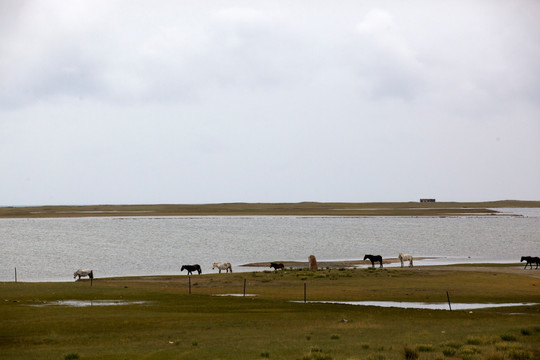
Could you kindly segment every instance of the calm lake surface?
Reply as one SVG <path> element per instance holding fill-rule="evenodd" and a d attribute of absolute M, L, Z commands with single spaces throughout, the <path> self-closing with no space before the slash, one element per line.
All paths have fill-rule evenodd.
<path fill-rule="evenodd" d="M 143 275 L 178 275 L 182 264 L 200 264 L 204 273 L 214 272 L 211 267 L 214 261 L 230 261 L 234 271 L 257 271 L 265 268 L 238 267 L 249 262 L 294 260 L 305 261 L 313 253 L 319 261 L 362 259 L 365 253 L 379 254 L 386 258 L 395 258 L 399 252 L 410 253 L 416 256 L 438 257 L 434 260 L 415 261 L 415 265 L 476 262 L 518 262 L 522 255 L 540 256 L 540 208 L 530 209 L 503 209 L 519 216 L 445 217 L 300 217 L 293 216 L 267 217 L 127 217 L 123 218 L 107 217 L 51 219 L 0 219 L 0 244 L 2 251 L 0 270 L 0 281 L 13 281 L 16 267 L 19 281 L 73 281 L 73 272 L 79 268 L 93 268 L 96 277 Z"/>

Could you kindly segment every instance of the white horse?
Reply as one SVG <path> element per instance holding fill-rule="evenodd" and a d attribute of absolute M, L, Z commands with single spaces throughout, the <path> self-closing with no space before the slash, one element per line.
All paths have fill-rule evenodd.
<path fill-rule="evenodd" d="M 89 269 L 79 269 L 75 272 L 74 273 L 74 279 L 78 277 L 78 281 L 82 277 L 88 276 L 90 279 L 93 279 L 93 270 Z"/>
<path fill-rule="evenodd" d="M 404 267 L 404 261 L 409 261 L 409 267 L 413 267 L 413 256 L 409 254 L 407 254 L 399 253 L 398 257 L 401 263 L 401 267 Z"/>
<path fill-rule="evenodd" d="M 214 270 L 217 266 L 218 269 L 220 274 L 222 270 L 224 270 L 228 273 L 230 269 L 231 274 L 232 272 L 232 266 L 230 262 L 214 262 L 213 265 L 212 269 Z"/>

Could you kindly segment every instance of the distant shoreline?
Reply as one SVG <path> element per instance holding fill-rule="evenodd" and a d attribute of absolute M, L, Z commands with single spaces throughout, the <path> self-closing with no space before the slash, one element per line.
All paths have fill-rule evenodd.
<path fill-rule="evenodd" d="M 505 200 L 503 201 L 475 202 L 432 202 L 428 203 L 412 202 L 349 203 L 339 202 L 326 203 L 320 202 L 280 203 L 236 203 L 214 204 L 167 204 L 145 205 L 95 205 L 67 206 L 63 205 L 18 207 L 14 206 L 0 207 L 0 218 L 53 218 L 98 217 L 121 217 L 154 216 L 158 217 L 171 216 L 328 216 L 351 217 L 386 216 L 437 217 L 466 216 L 498 216 L 503 215 L 495 209 L 500 208 L 540 208 L 540 201 L 529 201 Z"/>

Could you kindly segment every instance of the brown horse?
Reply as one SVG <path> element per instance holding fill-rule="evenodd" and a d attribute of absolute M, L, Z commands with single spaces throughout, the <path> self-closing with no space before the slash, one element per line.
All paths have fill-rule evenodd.
<path fill-rule="evenodd" d="M 375 262 L 379 262 L 382 269 L 383 265 L 383 260 L 381 255 L 372 255 L 366 254 L 363 260 L 369 259 L 371 261 L 372 265 L 372 267 L 375 267 Z"/>
<path fill-rule="evenodd" d="M 188 274 L 188 275 L 192 275 L 192 274 L 193 271 L 197 271 L 200 275 L 202 271 L 200 265 L 196 264 L 193 265 L 184 265 L 181 267 L 181 271 L 186 270 L 187 270 Z"/>
<path fill-rule="evenodd" d="M 284 265 L 281 263 L 279 263 L 271 262 L 269 267 L 275 268 L 274 269 L 274 270 L 283 269 L 284 269 Z"/>

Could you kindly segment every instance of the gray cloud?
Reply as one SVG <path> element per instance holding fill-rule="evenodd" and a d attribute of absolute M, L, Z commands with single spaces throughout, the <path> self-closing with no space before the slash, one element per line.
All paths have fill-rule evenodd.
<path fill-rule="evenodd" d="M 11 175 L 0 180 L 4 204 L 265 201 L 376 201 L 413 200 L 423 195 L 449 200 L 490 200 L 500 198 L 539 199 L 540 153 L 539 94 L 539 6 L 535 1 L 505 2 L 455 2 L 446 4 L 423 1 L 405 3 L 394 1 L 328 4 L 315 8 L 308 2 L 230 3 L 203 1 L 191 4 L 172 2 L 49 2 L 29 1 L 17 6 L 3 4 L 2 15 L 10 26 L 0 25 L 0 168 Z"/>

